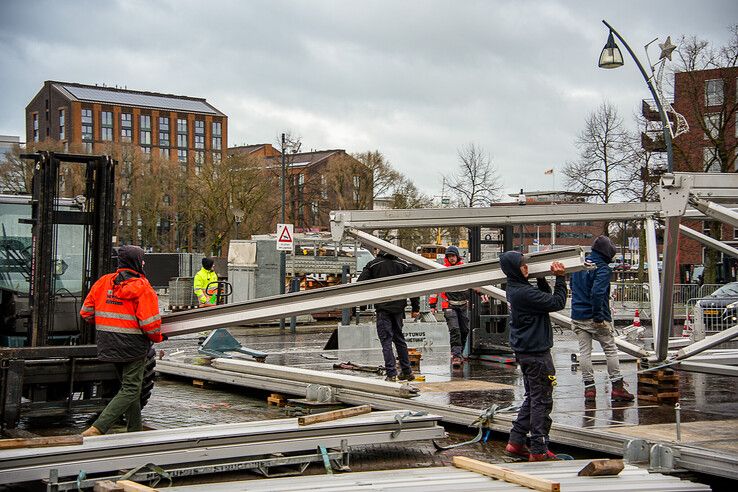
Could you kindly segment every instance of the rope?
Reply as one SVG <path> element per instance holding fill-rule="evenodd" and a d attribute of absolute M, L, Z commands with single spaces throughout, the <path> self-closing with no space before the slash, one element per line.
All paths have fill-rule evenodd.
<path fill-rule="evenodd" d="M 442 446 L 434 440 L 432 441 L 437 450 L 442 451 L 452 449 L 466 445 L 476 443 L 480 441 L 487 442 L 491 429 L 491 425 L 494 418 L 497 413 L 513 413 L 519 410 L 520 405 L 512 405 L 502 408 L 496 404 L 493 404 L 483 410 L 480 414 L 468 427 L 478 427 L 478 432 L 476 436 L 470 440 L 446 446 Z"/>

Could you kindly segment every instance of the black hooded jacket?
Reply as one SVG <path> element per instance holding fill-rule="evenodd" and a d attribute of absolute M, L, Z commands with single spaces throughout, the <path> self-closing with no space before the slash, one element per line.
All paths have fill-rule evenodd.
<path fill-rule="evenodd" d="M 549 313 L 561 310 L 565 307 L 567 294 L 566 282 L 564 276 L 557 276 L 553 295 L 549 285 L 544 278 L 537 279 L 537 288 L 532 286 L 519 270 L 523 257 L 521 253 L 514 251 L 503 253 L 500 257 L 500 267 L 507 277 L 506 296 L 510 308 L 509 321 L 510 332 L 509 337 L 511 347 L 515 352 L 526 353 L 535 353 L 547 351 L 553 346 L 553 335 Z"/>
<path fill-rule="evenodd" d="M 360 281 L 389 277 L 414 272 L 414 268 L 409 264 L 388 253 L 380 252 L 375 259 L 368 263 L 364 268 L 358 279 Z M 407 299 L 399 299 L 375 304 L 376 311 L 383 311 L 391 313 L 403 313 L 407 304 Z M 419 297 L 410 298 L 412 312 L 419 312 Z"/>

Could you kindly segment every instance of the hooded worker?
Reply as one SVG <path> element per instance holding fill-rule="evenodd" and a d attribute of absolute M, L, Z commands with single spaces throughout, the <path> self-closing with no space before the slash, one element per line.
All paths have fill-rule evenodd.
<path fill-rule="evenodd" d="M 80 314 L 85 321 L 95 324 L 98 355 L 99 360 L 113 363 L 121 384 L 120 389 L 90 428 L 83 432 L 83 436 L 104 435 L 121 416 L 126 415 L 127 431 L 142 431 L 140 396 L 147 356 L 153 342 L 161 342 L 163 338 L 160 331 L 161 321 L 158 304 L 158 297 L 143 273 L 144 261 L 144 252 L 140 247 L 128 245 L 120 248 L 118 252 L 118 269 L 113 273 L 102 276 L 92 287 L 84 301 Z"/>
<path fill-rule="evenodd" d="M 579 342 L 579 362 L 584 384 L 584 392 L 585 402 L 593 402 L 596 398 L 596 390 L 591 356 L 593 339 L 598 341 L 605 353 L 609 378 L 612 386 L 611 397 L 612 401 L 631 401 L 635 398 L 624 386 L 623 377 L 620 371 L 618 351 L 613 334 L 612 316 L 610 309 L 610 283 L 612 271 L 609 265 L 616 254 L 616 249 L 609 237 L 602 235 L 596 238 L 592 245 L 591 252 L 586 259 L 597 267 L 593 270 L 576 272 L 571 276 L 572 301 L 571 306 L 572 328 Z"/>
<path fill-rule="evenodd" d="M 217 304 L 218 282 L 218 278 L 217 274 L 214 270 L 214 259 L 205 256 L 202 260 L 202 267 L 194 277 L 193 288 L 195 294 L 199 302 L 200 307 L 212 306 Z"/>
<path fill-rule="evenodd" d="M 469 323 L 468 310 L 469 290 L 449 292 L 441 292 L 441 305 L 448 328 L 451 351 L 451 364 L 453 368 L 460 368 L 464 362 L 463 352 L 469 333 Z M 449 267 L 463 265 L 459 249 L 452 245 L 446 249 L 444 257 L 444 266 Z M 438 296 L 434 293 L 429 298 L 429 303 L 432 313 L 437 309 Z"/>
<path fill-rule="evenodd" d="M 552 422 L 550 415 L 553 405 L 552 392 L 556 383 L 555 370 L 550 350 L 553 345 L 553 335 L 549 314 L 565 308 L 567 293 L 564 264 L 554 261 L 549 269 L 556 278 L 553 294 L 545 278 L 537 278 L 537 287 L 533 287 L 528 280 L 528 267 L 524 255 L 515 250 L 500 255 L 500 267 L 507 278 L 506 295 L 509 307 L 509 340 L 523 376 L 526 393 L 524 401 L 513 424 L 506 450 L 508 454 L 524 457 L 532 461 L 546 461 L 559 459 L 548 448 L 548 436 Z M 525 443 L 530 433 L 530 449 Z"/>

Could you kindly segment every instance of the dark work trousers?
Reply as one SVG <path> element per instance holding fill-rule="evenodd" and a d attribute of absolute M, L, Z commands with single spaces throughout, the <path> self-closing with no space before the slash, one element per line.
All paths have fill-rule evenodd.
<path fill-rule="evenodd" d="M 408 354 L 408 350 L 406 341 L 402 332 L 404 313 L 392 313 L 380 310 L 376 312 L 377 320 L 377 332 L 382 348 L 386 373 L 387 376 L 395 376 L 397 373 L 395 357 L 392 346 L 394 342 L 396 348 L 402 372 L 407 373 L 411 372 L 411 367 Z"/>
<path fill-rule="evenodd" d="M 466 306 L 456 306 L 450 305 L 450 307 L 444 310 L 444 316 L 448 327 L 451 350 L 453 356 L 461 357 L 469 334 L 469 320 Z"/>
<path fill-rule="evenodd" d="M 118 377 L 121 382 L 121 388 L 92 425 L 103 433 L 107 433 L 112 426 L 121 416 L 125 415 L 127 422 L 127 432 L 142 431 L 142 423 L 140 397 L 147 358 L 143 357 L 130 362 L 120 362 L 114 363 Z"/>
<path fill-rule="evenodd" d="M 548 449 L 548 437 L 552 422 L 550 415 L 553 405 L 552 393 L 555 382 L 555 370 L 550 351 L 535 353 L 516 353 L 517 360 L 523 376 L 525 391 L 525 398 L 510 433 L 510 441 L 519 444 L 526 444 L 526 435 L 530 432 L 530 453 L 535 454 L 545 454 Z"/>

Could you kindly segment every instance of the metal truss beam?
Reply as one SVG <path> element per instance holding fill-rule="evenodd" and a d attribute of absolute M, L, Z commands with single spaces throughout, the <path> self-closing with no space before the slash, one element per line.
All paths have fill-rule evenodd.
<path fill-rule="evenodd" d="M 678 364 L 677 368 L 685 371 L 719 375 L 721 376 L 738 377 L 738 367 L 725 364 L 718 364 L 703 362 L 683 361 Z"/>
<path fill-rule="evenodd" d="M 679 350 L 673 360 L 683 360 L 700 353 L 722 343 L 732 340 L 734 338 L 738 337 L 738 325 L 734 326 L 716 334 L 712 335 Z"/>
<path fill-rule="evenodd" d="M 658 265 L 658 251 L 655 222 L 651 217 L 645 221 L 645 232 L 647 261 L 649 266 L 648 271 L 649 295 L 651 310 L 651 319 L 652 327 L 660 327 L 659 323 L 661 296 L 661 290 Z M 658 345 L 658 341 L 659 329 L 653 329 L 654 342 L 654 346 Z"/>
<path fill-rule="evenodd" d="M 701 212 L 707 216 L 719 221 L 733 226 L 734 227 L 738 227 L 738 212 L 731 210 L 731 209 L 710 201 L 700 198 L 692 197 L 689 202 Z"/>
<path fill-rule="evenodd" d="M 645 219 L 659 214 L 661 207 L 659 203 L 651 202 L 636 203 L 596 204 L 583 203 L 579 204 L 508 206 L 469 208 L 371 210 L 332 211 L 330 215 L 332 232 L 335 240 L 343 236 L 343 229 L 348 227 L 366 230 L 425 227 L 476 226 L 498 226 L 516 224 L 590 221 L 626 220 Z"/>
<path fill-rule="evenodd" d="M 664 238 L 663 267 L 658 316 L 659 324 L 654 326 L 654 345 L 657 360 L 662 361 L 666 359 L 668 354 L 668 342 L 673 326 L 673 298 L 674 284 L 677 268 L 677 257 L 680 216 L 667 216 L 665 221 Z M 649 264 L 649 270 L 654 268 Z"/>
<path fill-rule="evenodd" d="M 435 270 L 442 269 L 445 267 L 434 261 L 378 238 L 372 235 L 357 229 L 349 229 L 344 231 L 364 244 L 390 253 L 421 268 Z M 621 350 L 629 354 L 639 358 L 648 357 L 650 354 L 642 348 L 627 341 L 616 338 L 616 343 Z M 479 292 L 506 303 L 506 294 L 504 290 L 498 287 L 491 285 L 485 285 L 478 288 Z M 572 319 L 560 313 L 550 313 L 551 320 L 558 325 L 570 329 L 572 328 Z"/>
<path fill-rule="evenodd" d="M 434 415 L 410 416 L 404 406 L 400 406 L 401 410 L 379 412 L 308 426 L 298 426 L 297 418 L 150 431 L 86 438 L 81 445 L 40 448 L 9 449 L 0 451 L 0 484 L 17 483 L 48 478 L 50 470 L 56 469 L 59 477 L 76 476 L 83 470 L 86 474 L 103 473 L 134 468 L 151 462 L 164 467 L 171 465 L 214 463 L 254 456 L 303 451 L 314 451 L 320 445 L 327 448 L 442 438 L 446 431 L 437 423 L 442 417 Z M 397 420 L 398 415 L 402 415 L 401 424 Z"/>
<path fill-rule="evenodd" d="M 315 312 L 374 303 L 416 296 L 427 293 L 468 289 L 484 285 L 504 282 L 505 276 L 500 269 L 498 259 L 434 271 L 423 271 L 389 278 L 329 287 L 202 309 L 169 314 L 162 317 L 162 332 L 168 336 L 194 333 L 208 329 L 247 324 Z M 572 247 L 558 250 L 527 255 L 531 276 L 546 275 L 553 260 L 563 262 L 567 272 L 577 271 L 585 268 L 584 252 L 581 247 Z"/>
<path fill-rule="evenodd" d="M 701 233 L 684 225 L 680 225 L 680 233 L 705 245 L 733 257 L 738 258 L 738 249 L 732 247 L 721 241 Z"/>

